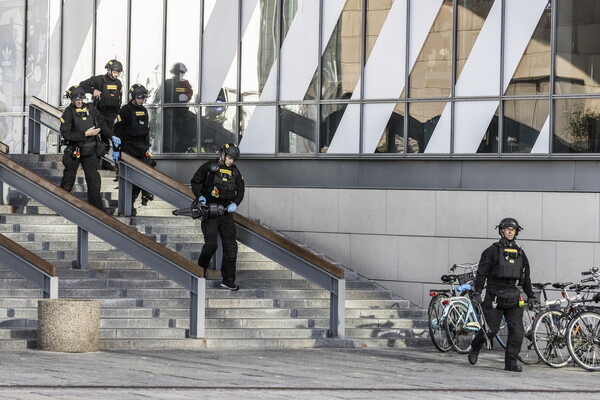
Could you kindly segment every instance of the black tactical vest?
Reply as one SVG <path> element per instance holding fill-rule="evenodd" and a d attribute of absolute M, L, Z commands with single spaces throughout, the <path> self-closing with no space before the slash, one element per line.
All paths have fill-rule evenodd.
<path fill-rule="evenodd" d="M 118 80 L 111 80 L 108 76 L 104 75 L 102 78 L 103 82 L 102 87 L 100 101 L 98 105 L 98 110 L 106 110 L 108 109 L 118 111 L 121 105 L 122 85 Z"/>
<path fill-rule="evenodd" d="M 73 121 L 72 132 L 81 132 L 83 133 L 97 124 L 94 118 L 91 114 L 88 107 L 84 105 L 82 108 L 78 108 L 72 107 Z M 90 139 L 86 138 L 85 141 L 90 141 L 88 142 L 96 141 L 96 137 L 90 137 Z"/>
<path fill-rule="evenodd" d="M 210 184 L 208 188 L 212 197 L 224 200 L 232 200 L 236 197 L 237 190 L 236 173 L 234 169 L 221 166 L 213 167 L 217 164 L 214 164 L 209 172 L 212 177 L 212 184 Z M 212 171 L 214 168 L 217 171 Z M 208 182 L 210 182 L 209 178 Z"/>
<path fill-rule="evenodd" d="M 504 246 L 499 243 L 495 243 L 499 250 L 499 259 L 498 264 L 492 267 L 492 275 L 498 278 L 517 279 L 521 279 L 523 267 L 523 257 L 519 248 L 512 248 Z"/>

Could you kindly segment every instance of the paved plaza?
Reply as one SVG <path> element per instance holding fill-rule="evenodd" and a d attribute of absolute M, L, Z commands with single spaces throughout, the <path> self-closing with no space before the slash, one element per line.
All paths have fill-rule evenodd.
<path fill-rule="evenodd" d="M 588 372 L 574 366 L 554 370 L 543 365 L 525 366 L 523 374 L 503 371 L 503 354 L 498 351 L 482 351 L 476 367 L 469 365 L 465 356 L 454 353 L 440 353 L 432 348 L 328 349 L 236 349 L 118 351 L 76 354 L 47 352 L 38 350 L 0 351 L 0 399 L 200 399 L 434 399 L 479 399 L 483 398 L 554 399 L 575 398 L 600 399 L 600 373 Z"/>

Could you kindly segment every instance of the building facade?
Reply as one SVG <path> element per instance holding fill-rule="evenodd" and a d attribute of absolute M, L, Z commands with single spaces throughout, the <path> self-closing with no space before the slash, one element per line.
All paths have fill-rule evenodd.
<path fill-rule="evenodd" d="M 517 218 L 526 229 L 519 235 L 532 263 L 534 281 L 577 280 L 580 271 L 600 262 L 600 208 L 598 166 L 600 150 L 600 87 L 596 71 L 600 71 L 600 0 L 1 0 L 0 138 L 17 151 L 27 149 L 27 105 L 32 95 L 56 105 L 66 105 L 65 89 L 95 74 L 102 74 L 107 60 L 116 58 L 124 63 L 123 86 L 140 83 L 148 88 L 153 150 L 163 171 L 186 183 L 197 166 L 227 142 L 239 142 L 248 193 L 240 211 L 314 248 L 347 267 L 390 288 L 419 305 L 427 302 L 426 292 L 453 263 L 476 262 L 482 250 L 499 236 L 494 227 L 505 215 Z M 54 149 L 51 133 L 46 142 L 47 153 Z"/>

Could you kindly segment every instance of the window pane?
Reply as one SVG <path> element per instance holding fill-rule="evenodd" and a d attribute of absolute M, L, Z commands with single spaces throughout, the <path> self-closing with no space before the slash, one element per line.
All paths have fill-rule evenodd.
<path fill-rule="evenodd" d="M 198 88 L 199 54 L 200 12 L 200 2 L 193 0 L 169 0 L 167 4 L 166 53 L 166 78 L 164 84 L 157 94 L 156 102 L 182 104 L 196 101 L 196 95 Z M 185 20 L 181 21 L 183 15 Z"/>
<path fill-rule="evenodd" d="M 252 153 L 273 154 L 277 151 L 275 145 L 276 139 L 276 131 L 277 109 L 275 105 L 261 106 L 248 105 L 240 108 L 240 150 L 244 153 Z"/>
<path fill-rule="evenodd" d="M 132 0 L 131 27 L 131 36 L 130 47 L 136 51 L 131 51 L 130 66 L 127 70 L 129 70 L 130 86 L 136 83 L 144 85 L 149 93 L 148 103 L 155 103 L 159 86 L 162 82 L 162 60 L 161 51 L 163 40 L 162 34 L 163 18 L 163 4 L 162 0 Z"/>
<path fill-rule="evenodd" d="M 600 85 L 598 84 L 600 67 L 600 43 L 598 39 L 600 35 L 600 14 L 596 11 L 600 9 L 600 0 L 561 0 L 556 2 L 557 6 L 557 29 L 555 90 L 557 94 L 569 94 L 600 93 Z M 584 2 L 586 7 L 581 7 Z"/>
<path fill-rule="evenodd" d="M 279 46 L 277 34 L 278 16 L 277 0 L 260 0 L 254 9 L 248 9 L 251 3 L 243 2 L 242 7 L 243 13 L 251 13 L 252 17 L 242 39 L 241 95 L 241 101 L 255 101 L 259 100 L 266 101 L 275 100 L 275 92 L 270 92 L 267 97 L 261 95 L 272 68 L 276 61 Z"/>
<path fill-rule="evenodd" d="M 28 5 L 28 11 L 30 14 L 28 21 L 27 42 L 26 89 L 26 102 L 30 100 L 30 96 L 34 96 L 44 99 L 48 99 L 48 41 L 47 35 L 49 20 L 49 6 L 47 2 L 33 2 Z M 0 87 L 4 86 L 4 83 L 0 77 Z M 1 48 L 5 48 L 5 43 L 0 43 Z M 0 37 L 4 37 L 4 33 L 0 33 Z M 0 5 L 0 10 L 2 10 L 3 5 Z M 54 98 L 52 102 L 56 106 Z"/>
<path fill-rule="evenodd" d="M 321 98 L 326 99 L 350 99 L 360 76 L 361 58 L 362 7 L 362 2 L 358 0 L 347 0 L 336 25 L 329 39 L 321 60 Z M 305 97 L 306 100 L 316 98 L 317 73 L 316 72 Z"/>
<path fill-rule="evenodd" d="M 127 2 L 120 0 L 103 0 L 97 3 L 97 7 L 96 16 L 97 20 L 96 27 L 96 56 L 95 75 L 106 73 L 105 64 L 112 59 L 118 59 L 123 65 L 125 73 L 121 75 L 120 79 L 126 88 L 127 83 L 125 80 L 129 66 L 125 65 L 127 54 L 127 33 L 128 17 Z"/>
<path fill-rule="evenodd" d="M 237 101 L 237 72 L 239 36 L 238 32 L 240 16 L 238 6 L 240 2 L 236 0 L 221 0 L 205 4 L 204 14 L 205 22 L 202 39 L 202 102 L 215 102 L 222 93 L 230 101 Z M 242 23 L 242 33 L 246 27 L 249 18 L 243 18 Z"/>
<path fill-rule="evenodd" d="M 77 0 L 65 0 L 63 7 L 63 20 L 71 22 L 63 25 L 62 38 L 62 55 L 61 82 L 63 86 L 60 90 L 62 94 L 71 86 L 79 84 L 80 81 L 89 77 L 93 74 L 92 57 L 92 30 L 94 10 L 94 2 L 84 2 Z M 63 106 L 69 104 L 68 99 L 61 97 Z"/>
<path fill-rule="evenodd" d="M 457 0 L 457 21 L 456 78 L 457 81 L 476 41 L 495 0 Z"/>
<path fill-rule="evenodd" d="M 202 111 L 201 124 L 201 145 L 200 152 L 213 153 L 217 152 L 220 147 L 227 143 L 237 143 L 235 124 L 236 118 L 236 110 L 235 106 L 224 105 L 216 106 L 204 107 Z"/>
<path fill-rule="evenodd" d="M 293 18 L 287 30 L 281 46 L 280 65 L 280 100 L 289 101 L 296 101 L 304 98 L 311 79 L 315 72 L 315 67 L 318 63 L 319 49 L 318 39 L 319 35 L 319 16 L 320 0 L 298 0 L 297 2 L 285 1 L 283 5 L 284 19 Z M 297 4 L 297 8 L 293 4 Z"/>
<path fill-rule="evenodd" d="M 444 1 L 439 10 L 432 27 L 420 51 L 413 68 L 409 76 L 409 93 L 410 97 L 417 98 L 445 97 L 450 95 L 452 63 L 453 14 L 452 10 L 454 2 L 450 1 Z M 411 52 L 419 51 L 419 49 L 410 49 Z"/>
<path fill-rule="evenodd" d="M 165 107 L 163 110 L 164 119 L 163 124 L 163 153 L 185 153 L 196 152 L 196 147 L 197 141 L 196 137 L 197 133 L 197 117 L 198 107 Z"/>
<path fill-rule="evenodd" d="M 504 40 L 505 68 L 505 80 L 510 82 L 504 94 L 509 95 L 544 94 L 549 93 L 551 14 L 551 9 L 543 4 L 546 0 L 542 0 L 542 9 L 541 16 L 534 30 L 523 54 L 513 54 L 516 48 L 520 49 L 522 47 L 514 45 L 516 40 L 521 40 L 530 28 L 527 24 L 510 24 L 510 27 L 506 21 L 505 29 L 506 35 L 511 35 Z M 525 12 L 529 15 L 539 12 L 536 8 L 530 11 L 530 5 L 520 0 L 513 0 L 507 3 L 507 14 L 506 19 L 511 21 Z M 513 59 L 520 60 L 513 74 Z"/>
<path fill-rule="evenodd" d="M 596 153 L 600 152 L 600 99 L 568 99 L 555 101 L 555 117 L 553 148 L 553 153 Z"/>
<path fill-rule="evenodd" d="M 549 110 L 549 104 L 548 100 L 520 100 L 516 101 L 504 101 L 503 138 L 503 146 L 502 151 L 506 153 L 531 153 L 541 131 L 548 118 Z"/>
<path fill-rule="evenodd" d="M 348 105 L 346 102 L 342 104 L 325 104 L 321 106 L 321 127 L 319 145 L 319 152 L 323 153 L 327 153 L 332 140 Z"/>
<path fill-rule="evenodd" d="M 152 153 L 156 153 L 160 151 L 161 146 L 161 137 L 158 133 L 162 131 L 161 109 L 154 107 L 146 105 L 148 111 L 150 134 L 150 140 L 151 146 L 149 150 Z"/>
<path fill-rule="evenodd" d="M 409 103 L 409 116 L 408 129 L 409 145 L 406 152 L 413 153 L 423 153 L 426 148 L 446 106 L 447 102 L 428 102 L 424 103 Z"/>
<path fill-rule="evenodd" d="M 315 153 L 315 149 L 317 106 L 309 104 L 302 104 L 300 105 L 291 105 L 281 106 L 279 112 L 280 123 L 279 126 L 279 152 L 296 154 L 305 153 Z"/>
<path fill-rule="evenodd" d="M 487 153 L 493 153 L 498 151 L 498 101 L 464 101 L 454 103 L 454 121 L 453 152 L 464 154 Z"/>
<path fill-rule="evenodd" d="M 364 113 L 363 126 L 365 130 L 364 135 L 364 141 L 365 145 L 363 149 L 365 153 L 369 152 L 374 153 L 404 153 L 404 103 L 387 103 L 385 104 L 369 104 L 364 106 Z M 376 141 L 374 151 L 369 144 L 374 138 Z M 377 118 L 385 124 L 382 128 L 376 120 Z M 383 113 L 388 117 L 387 122 L 379 113 Z M 416 145 L 416 141 L 413 138 L 412 142 Z M 393 109 L 390 115 L 389 109 Z"/>

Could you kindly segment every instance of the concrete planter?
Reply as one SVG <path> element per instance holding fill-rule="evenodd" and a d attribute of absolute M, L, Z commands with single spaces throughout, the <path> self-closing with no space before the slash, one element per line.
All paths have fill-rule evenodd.
<path fill-rule="evenodd" d="M 99 350 L 99 339 L 100 311 L 99 302 L 95 300 L 71 299 L 44 299 L 38 301 L 38 348 L 47 351 L 79 353 L 84 352 L 94 352 Z"/>

